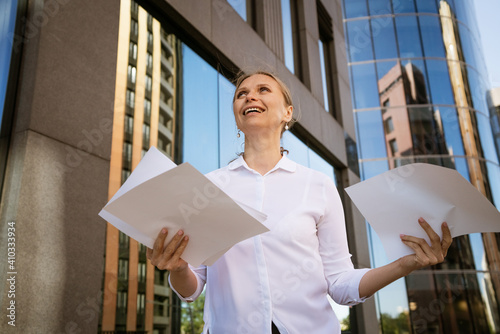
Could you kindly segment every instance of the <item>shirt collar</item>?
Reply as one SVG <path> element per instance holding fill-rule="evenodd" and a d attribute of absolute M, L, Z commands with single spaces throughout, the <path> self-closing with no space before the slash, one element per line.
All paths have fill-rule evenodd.
<path fill-rule="evenodd" d="M 276 165 L 275 167 L 270 170 L 267 174 L 268 174 L 273 171 L 278 169 L 282 169 L 289 172 L 295 172 L 296 168 L 296 163 L 288 158 L 285 154 L 283 156 Z M 254 171 L 247 164 L 244 159 L 242 154 L 236 160 L 232 161 L 229 165 L 229 170 L 234 170 L 240 167 L 243 167 L 249 170 Z"/>

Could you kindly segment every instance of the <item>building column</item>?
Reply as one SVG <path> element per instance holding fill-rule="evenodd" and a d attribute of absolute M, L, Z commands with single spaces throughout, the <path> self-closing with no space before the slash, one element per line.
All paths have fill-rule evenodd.
<path fill-rule="evenodd" d="M 346 226 L 348 238 L 349 249 L 352 256 L 352 261 L 355 268 L 371 268 L 367 230 L 365 220 L 362 215 L 353 204 L 348 195 L 344 191 L 343 195 L 344 203 L 344 208 L 346 219 Z M 371 297 L 361 304 L 354 306 L 351 310 L 351 333 L 355 334 L 360 333 L 369 333 L 378 327 L 378 322 L 374 297 Z M 360 182 L 360 178 L 347 168 L 343 170 L 342 179 L 344 185 L 351 185 Z"/>
<path fill-rule="evenodd" d="M 9 221 L 15 226 L 15 262 L 12 270 L 1 269 L 0 277 L 4 285 L 9 277 L 14 275 L 15 297 L 8 299 L 6 291 L 11 288 L 10 284 L 2 287 L 2 301 L 3 317 L 8 306 L 15 300 L 15 329 L 5 321 L 0 322 L 0 332 L 38 333 L 96 333 L 102 301 L 102 285 L 106 222 L 97 214 L 107 201 L 115 81 L 119 2 L 111 1 L 26 0 L 28 8 L 22 45 L 23 49 L 13 128 L 1 205 L 1 222 L 3 231 L 7 231 Z M 1 233 L 0 244 L 7 245 L 7 233 Z"/>

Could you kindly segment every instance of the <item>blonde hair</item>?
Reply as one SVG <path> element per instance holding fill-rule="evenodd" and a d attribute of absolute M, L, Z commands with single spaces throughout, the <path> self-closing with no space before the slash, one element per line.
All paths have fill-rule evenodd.
<path fill-rule="evenodd" d="M 260 70 L 249 72 L 250 73 L 241 72 L 238 74 L 234 82 L 236 87 L 235 92 L 233 96 L 233 103 L 236 99 L 236 93 L 243 81 L 252 76 L 257 75 L 263 75 L 267 76 L 271 78 L 277 82 L 283 95 L 286 108 L 287 107 L 291 106 L 294 108 L 293 104 L 292 97 L 290 90 L 286 84 L 279 78 L 274 74 L 268 71 Z M 292 117 L 292 119 L 287 123 L 289 128 L 296 122 L 296 119 Z M 284 125 L 281 131 L 281 135 L 286 130 Z"/>

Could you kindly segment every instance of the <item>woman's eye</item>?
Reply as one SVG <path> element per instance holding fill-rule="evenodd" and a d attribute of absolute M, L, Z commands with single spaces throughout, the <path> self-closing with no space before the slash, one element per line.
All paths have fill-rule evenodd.
<path fill-rule="evenodd" d="M 238 98 L 246 94 L 246 92 L 244 91 L 240 91 L 237 95 Z"/>
<path fill-rule="evenodd" d="M 261 87 L 260 90 L 261 91 L 270 91 L 269 88 L 265 87 Z"/>

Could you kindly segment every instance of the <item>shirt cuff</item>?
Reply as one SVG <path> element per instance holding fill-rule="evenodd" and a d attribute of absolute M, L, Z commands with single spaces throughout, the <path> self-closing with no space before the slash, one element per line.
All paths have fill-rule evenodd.
<path fill-rule="evenodd" d="M 168 282 L 171 289 L 174 291 L 181 301 L 188 302 L 193 302 L 200 295 L 203 290 L 203 284 L 201 280 L 196 273 L 193 272 L 196 278 L 197 282 L 197 288 L 195 292 L 190 296 L 186 297 L 184 297 L 172 286 L 171 281 L 171 275 L 169 274 L 168 278 Z"/>
<path fill-rule="evenodd" d="M 341 305 L 345 305 L 350 306 L 358 304 L 363 302 L 371 296 L 365 297 L 359 297 L 359 286 L 361 279 L 371 268 L 366 268 L 364 269 L 355 269 L 346 273 L 330 288 L 330 295 L 335 302 Z"/>

